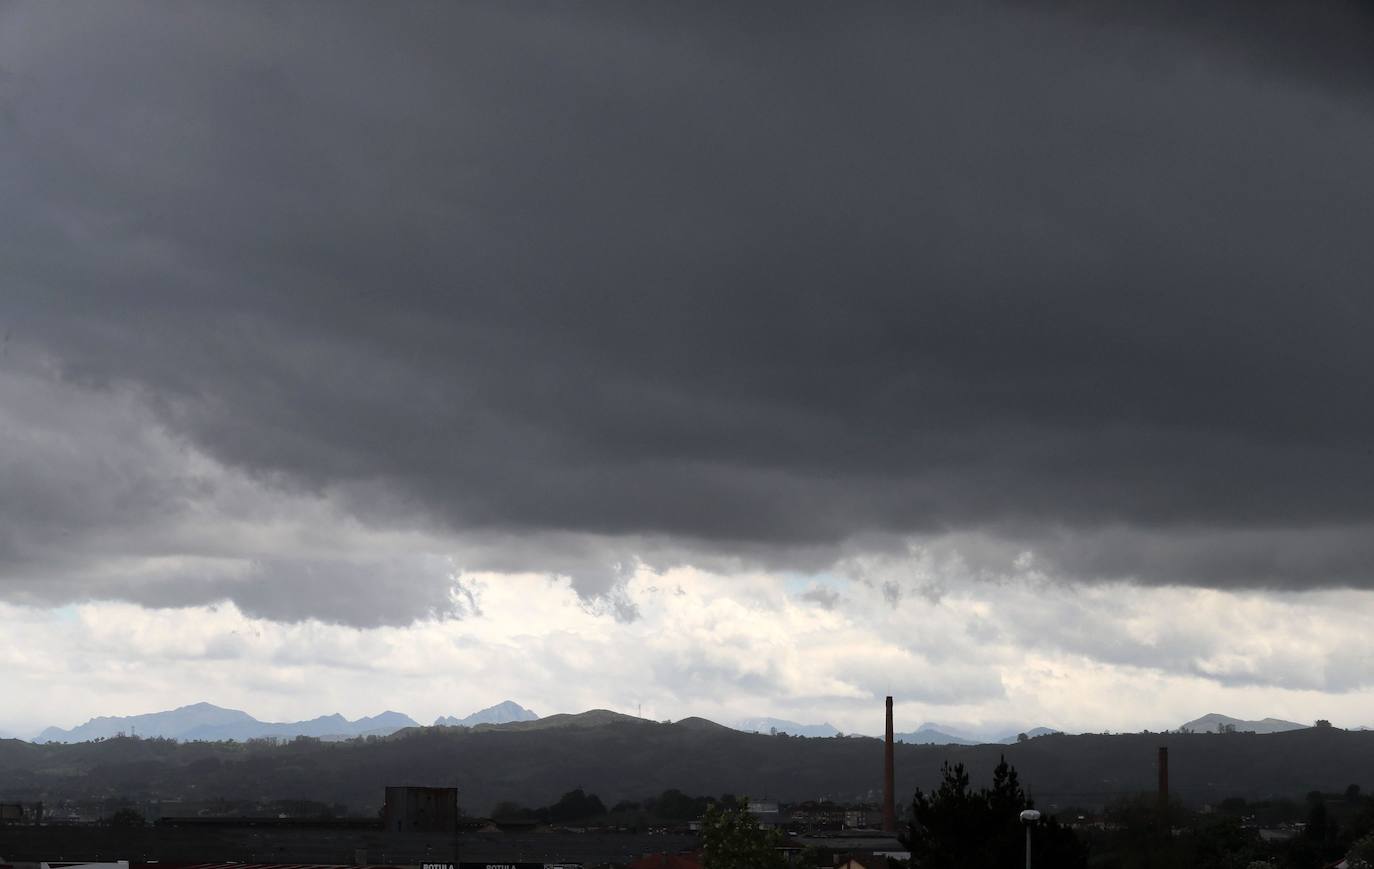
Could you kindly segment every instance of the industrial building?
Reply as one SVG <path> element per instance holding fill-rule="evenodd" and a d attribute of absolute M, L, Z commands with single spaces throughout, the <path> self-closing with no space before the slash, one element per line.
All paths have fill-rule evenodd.
<path fill-rule="evenodd" d="M 385 790 L 385 802 L 383 810 L 383 829 L 388 832 L 399 833 L 453 833 L 458 830 L 459 814 L 456 788 L 443 787 L 389 786 Z"/>

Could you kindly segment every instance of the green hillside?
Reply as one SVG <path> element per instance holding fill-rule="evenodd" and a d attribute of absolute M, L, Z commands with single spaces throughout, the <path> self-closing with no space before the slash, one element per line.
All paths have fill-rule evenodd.
<path fill-rule="evenodd" d="M 738 793 L 789 801 L 827 797 L 838 800 L 874 799 L 881 790 L 882 743 L 868 737 L 810 738 L 743 733 L 692 719 L 669 725 L 596 711 L 535 721 L 473 728 L 413 728 L 391 736 L 330 743 L 303 739 L 284 744 L 178 742 L 124 738 L 70 745 L 0 741 L 0 800 L 129 799 L 140 800 L 305 799 L 344 804 L 360 814 L 375 811 L 387 784 L 456 785 L 465 809 L 480 814 L 501 800 L 543 806 L 575 786 L 599 795 L 608 805 L 676 788 L 690 794 Z M 1169 746 L 1172 790 L 1191 805 L 1229 797 L 1299 796 L 1313 790 L 1339 791 L 1352 783 L 1374 787 L 1374 733 L 1322 728 L 1270 734 L 1180 734 L 1048 735 L 1013 745 L 952 746 L 896 745 L 898 791 L 904 802 L 916 787 L 931 788 L 945 759 L 965 762 L 975 780 L 984 780 L 1004 753 L 1042 805 L 1099 805 L 1113 796 L 1155 788 L 1157 747 Z"/>

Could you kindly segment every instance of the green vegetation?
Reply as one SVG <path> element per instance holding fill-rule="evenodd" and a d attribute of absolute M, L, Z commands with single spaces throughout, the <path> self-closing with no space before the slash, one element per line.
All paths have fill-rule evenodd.
<path fill-rule="evenodd" d="M 1350 856 L 1352 869 L 1374 869 L 1374 802 L 1354 784 L 1337 793 L 1310 792 L 1305 800 L 1284 799 L 1251 801 L 1238 797 L 1226 798 L 1212 812 L 1190 812 L 1176 802 L 1169 806 L 1167 827 L 1162 821 L 1154 795 L 1147 794 L 1116 800 L 1104 811 L 1102 828 L 1083 832 L 1091 854 L 1090 869 L 1311 869 L 1335 863 L 1343 856 Z M 1272 831 L 1270 842 L 1260 836 L 1260 829 Z"/>
<path fill-rule="evenodd" d="M 132 828 L 143 828 L 146 824 L 145 817 L 138 811 L 131 808 L 123 808 L 116 811 L 105 822 L 111 827 L 127 829 Z"/>
<path fill-rule="evenodd" d="M 497 804 L 492 813 L 492 817 L 499 820 L 528 820 L 546 824 L 568 824 L 599 819 L 607 815 L 607 809 L 601 799 L 594 794 L 587 794 L 580 787 L 562 795 L 559 800 L 551 805 L 535 809 L 528 809 L 508 801 Z"/>
<path fill-rule="evenodd" d="M 713 805 L 727 811 L 744 806 L 733 794 L 725 794 L 718 798 L 703 796 L 690 796 L 677 789 L 669 789 L 658 795 L 639 800 L 621 800 L 608 810 L 598 796 L 577 789 L 564 794 L 555 804 L 538 808 L 528 808 L 510 801 L 499 802 L 491 811 L 490 818 L 508 821 L 531 821 L 544 824 L 569 824 L 576 823 L 626 827 L 634 829 L 689 822 L 702 818 Z"/>
<path fill-rule="evenodd" d="M 191 742 L 127 737 L 67 745 L 40 745 L 0 739 L 0 802 L 45 802 L 51 810 L 68 801 L 94 808 L 87 816 L 108 816 L 118 798 L 137 808 L 179 802 L 161 812 L 183 814 L 214 801 L 251 807 L 277 800 L 316 801 L 338 814 L 376 815 L 386 785 L 421 777 L 431 783 L 457 786 L 463 806 L 481 815 L 501 801 L 545 807 L 575 786 L 604 802 L 609 823 L 632 825 L 700 816 L 697 802 L 690 812 L 673 808 L 685 799 L 665 791 L 709 795 L 767 789 L 769 797 L 786 803 L 828 794 L 840 802 L 861 801 L 880 784 L 883 745 L 874 737 L 798 738 L 742 733 L 697 720 L 668 725 L 636 719 L 567 716 L 562 727 L 421 728 L 392 737 L 329 742 Z M 961 763 L 977 784 L 989 782 L 1002 754 L 1026 782 L 1033 782 L 1038 804 L 1087 805 L 1092 815 L 1112 799 L 1154 787 L 1153 760 L 1160 745 L 1169 745 L 1173 786 L 1191 808 L 1233 797 L 1269 802 L 1260 812 L 1282 815 L 1281 802 L 1291 800 L 1299 822 L 1306 817 L 1305 793 L 1317 787 L 1339 793 L 1341 805 L 1327 804 L 1345 836 L 1346 815 L 1364 802 L 1346 804 L 1343 791 L 1354 770 L 1374 769 L 1374 734 L 1326 727 L 1272 734 L 1192 734 L 1050 735 L 1007 746 L 896 746 L 896 767 L 908 791 L 938 788 L 941 762 Z M 317 812 L 283 810 L 293 817 Z"/>
<path fill-rule="evenodd" d="M 1034 804 L 1021 787 L 1017 772 L 1003 758 L 993 773 L 992 788 L 973 790 L 963 763 L 942 765 L 942 783 L 929 795 L 918 789 L 913 800 L 912 814 L 907 837 L 914 864 L 926 869 L 1011 869 L 1024 864 L 1026 832 L 1018 816 Z M 1032 847 L 1039 865 L 1061 869 L 1079 869 L 1087 865 L 1087 852 L 1073 832 L 1050 816 L 1032 825 Z"/>
<path fill-rule="evenodd" d="M 1374 832 L 1364 836 L 1353 843 L 1348 852 L 1348 856 L 1350 863 L 1350 869 L 1374 869 Z"/>
<path fill-rule="evenodd" d="M 729 810 L 712 803 L 704 816 L 701 837 L 703 869 L 786 869 L 787 861 L 779 849 L 783 843 L 782 835 L 775 829 L 765 829 L 741 806 Z"/>
<path fill-rule="evenodd" d="M 1189 813 L 1176 801 L 1170 802 L 1165 823 L 1155 794 L 1141 794 L 1114 801 L 1102 814 L 1106 828 L 1084 834 L 1092 855 L 1090 866 L 1094 869 L 1235 869 L 1247 869 L 1252 862 L 1262 862 L 1271 855 L 1255 829 L 1245 826 L 1241 818 L 1222 814 L 1202 815 Z"/>

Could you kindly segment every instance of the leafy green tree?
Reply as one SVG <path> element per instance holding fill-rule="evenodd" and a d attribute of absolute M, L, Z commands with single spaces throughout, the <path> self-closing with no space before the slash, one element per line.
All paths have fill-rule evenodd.
<path fill-rule="evenodd" d="M 591 818 L 607 814 L 607 810 L 598 796 L 586 794 L 582 789 L 578 788 L 563 795 L 558 802 L 548 808 L 548 820 L 554 823 L 561 823 Z"/>
<path fill-rule="evenodd" d="M 1374 834 L 1370 834 L 1354 842 L 1347 853 L 1350 869 L 1374 869 Z"/>
<path fill-rule="evenodd" d="M 1324 795 L 1318 791 L 1314 791 L 1308 794 L 1309 811 L 1306 825 L 1304 832 L 1305 837 L 1315 843 L 1324 843 L 1334 837 L 1334 826 L 1330 820 Z"/>
<path fill-rule="evenodd" d="M 710 800 L 704 797 L 691 797 L 676 789 L 670 789 L 665 791 L 654 801 L 652 809 L 654 814 L 661 818 L 673 820 L 686 820 L 698 818 L 705 812 Z"/>
<path fill-rule="evenodd" d="M 1207 820 L 1199 819 L 1187 833 L 1179 837 L 1179 844 L 1186 852 L 1187 864 L 1202 869 L 1246 869 L 1251 863 L 1262 860 L 1265 855 L 1265 849 L 1255 830 L 1244 828 L 1238 818 L 1224 817 Z"/>
<path fill-rule="evenodd" d="M 1279 869 L 1264 862 L 1277 851 L 1261 840 L 1256 829 L 1243 824 L 1239 813 L 1190 815 L 1179 802 L 1172 803 L 1167 815 L 1176 823 L 1165 823 L 1155 794 L 1144 793 L 1116 800 L 1107 806 L 1104 815 L 1109 825 L 1108 830 L 1091 833 L 1094 866 L 1113 869 L 1250 869 L 1256 862 L 1266 869 Z M 1293 869 L 1311 869 L 1322 864 L 1310 861 L 1293 864 Z M 1232 805 L 1244 806 L 1244 800 Z"/>
<path fill-rule="evenodd" d="M 701 836 L 703 869 L 786 869 L 786 860 L 780 848 L 783 843 L 781 834 L 775 829 L 761 829 L 756 819 L 743 808 L 723 809 L 713 803 L 704 814 Z"/>

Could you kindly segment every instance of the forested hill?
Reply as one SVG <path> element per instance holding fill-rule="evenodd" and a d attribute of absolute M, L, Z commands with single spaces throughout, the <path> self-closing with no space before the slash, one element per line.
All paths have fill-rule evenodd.
<path fill-rule="evenodd" d="M 306 799 L 345 804 L 358 813 L 375 812 L 387 784 L 457 785 L 464 810 L 480 815 L 502 800 L 540 806 L 579 786 L 610 804 L 675 788 L 690 794 L 735 793 L 777 799 L 877 799 L 881 791 L 882 743 L 867 737 L 813 738 L 742 733 L 697 718 L 666 724 L 597 711 L 522 723 L 471 728 L 413 728 L 388 737 L 330 743 L 303 739 L 284 744 L 190 742 L 123 738 L 69 745 L 0 741 L 0 802 L 124 797 L 136 800 Z M 1374 733 L 1311 728 L 1283 733 L 1050 735 L 1011 745 L 952 746 L 896 745 L 898 792 L 904 802 L 916 788 L 935 785 L 942 761 L 966 762 L 975 784 L 985 783 L 1003 753 L 1042 806 L 1103 803 L 1115 795 L 1155 788 L 1157 747 L 1169 747 L 1172 791 L 1194 805 L 1227 797 L 1299 796 L 1313 790 L 1338 791 L 1352 783 L 1374 787 Z"/>

